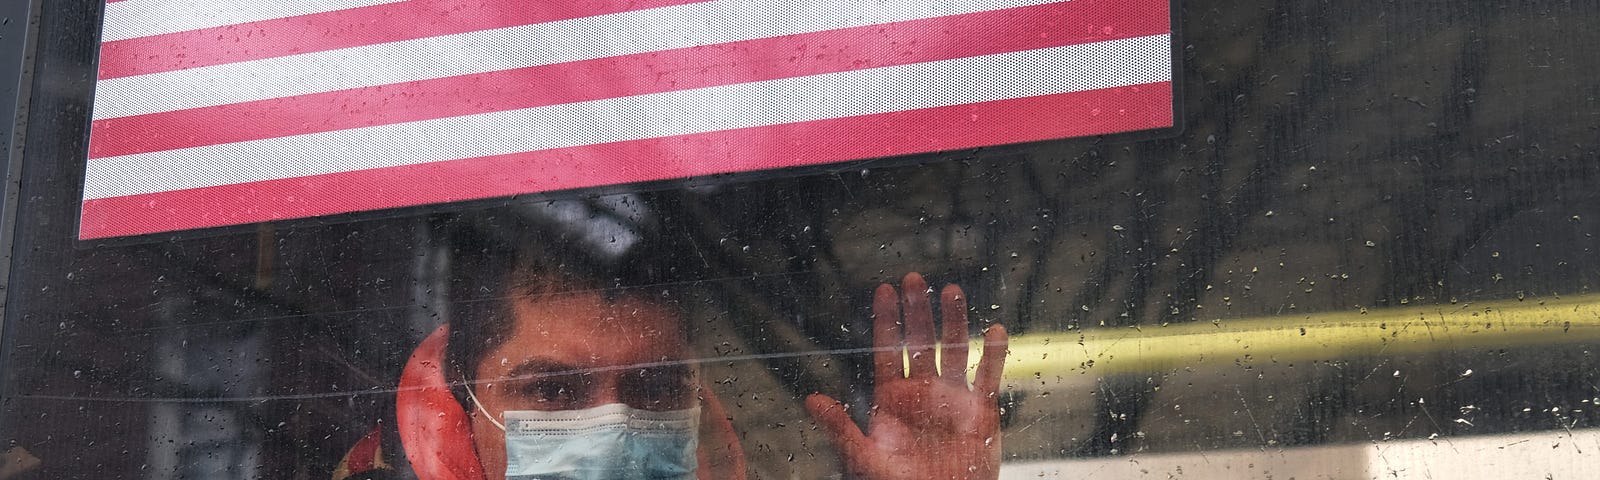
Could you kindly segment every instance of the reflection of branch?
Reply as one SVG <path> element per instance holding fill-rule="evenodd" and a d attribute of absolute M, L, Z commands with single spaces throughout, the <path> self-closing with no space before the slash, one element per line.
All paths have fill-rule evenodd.
<path fill-rule="evenodd" d="M 808 227 L 796 234 L 778 236 L 779 243 L 790 261 L 789 271 L 807 270 L 813 274 L 791 277 L 790 282 L 802 282 L 806 287 L 797 298 L 851 298 L 842 288 L 847 284 L 844 272 L 844 263 L 830 247 L 836 244 L 825 215 L 825 210 L 816 208 L 808 202 L 785 201 L 779 203 L 785 214 L 781 218 L 809 219 Z M 816 328 L 812 325 L 802 325 L 801 328 L 807 336 L 821 342 L 826 348 L 845 348 L 851 346 L 856 337 L 845 330 L 830 327 Z M 805 311 L 808 318 L 824 318 L 849 312 L 828 303 L 802 300 L 791 306 Z M 819 179 L 800 181 L 801 188 L 823 198 L 832 198 L 823 190 L 823 186 L 834 186 L 836 182 Z M 848 362 L 851 367 L 867 368 L 867 363 L 855 364 Z M 782 191 L 781 198 L 796 198 Z M 812 184 L 814 188 L 806 188 L 805 184 Z M 823 275 L 828 275 L 828 281 L 824 281 Z"/>
<path fill-rule="evenodd" d="M 1203 102 L 1203 106 L 1222 111 L 1189 116 L 1195 119 L 1221 119 L 1217 124 L 1221 138 L 1213 147 L 1207 197 L 1209 204 L 1199 214 L 1214 221 L 1182 241 L 1181 249 L 1188 258 L 1177 266 L 1173 295 L 1159 314 L 1165 318 L 1173 308 L 1178 309 L 1177 319 L 1190 318 L 1195 304 L 1186 300 L 1197 297 L 1222 255 L 1227 251 L 1249 217 L 1265 199 L 1267 187 L 1276 176 L 1277 158 L 1259 157 L 1236 197 L 1227 203 L 1221 203 L 1222 171 L 1229 154 L 1231 120 L 1240 104 L 1226 98 L 1252 84 L 1255 73 L 1246 71 L 1221 88 L 1207 88 L 1216 96 L 1215 101 Z M 1141 153 L 1138 190 L 1144 194 L 1134 212 L 1134 234 L 1139 236 L 1138 248 L 1119 248 L 1120 237 L 1113 238 L 1111 252 L 1138 251 L 1128 283 L 1127 301 L 1131 309 L 1129 322 L 1140 322 L 1151 305 L 1150 296 L 1156 264 L 1163 255 L 1157 231 L 1162 224 L 1157 215 L 1166 208 L 1171 186 L 1156 184 L 1159 175 L 1142 172 L 1161 172 L 1165 163 L 1180 152 L 1172 141 L 1152 142 L 1160 148 L 1160 154 Z M 1129 452 L 1137 447 L 1136 432 L 1153 398 L 1152 385 L 1135 378 L 1112 376 L 1102 380 L 1103 395 L 1099 398 L 1094 432 L 1080 449 L 1083 454 L 1102 455 L 1116 451 Z M 1286 24 L 1268 21 L 1264 38 L 1282 38 Z M 1117 274 L 1109 267 L 1115 263 L 1108 257 L 1098 275 L 1106 281 Z M 1129 439 L 1119 447 L 1110 443 L 1113 436 Z M 1285 135 L 1281 129 L 1272 129 L 1274 141 Z M 1201 252 L 1194 242 L 1207 242 L 1210 248 Z M 1311 109 L 1303 109 L 1300 115 L 1311 115 Z M 1268 125 L 1285 125 L 1289 122 L 1277 121 Z M 1328 57 L 1323 55 L 1319 58 L 1325 66 Z M 1279 2 L 1280 11 L 1286 2 Z"/>
<path fill-rule="evenodd" d="M 1042 175 L 1031 161 L 1023 160 L 1022 167 L 1026 173 L 1022 176 L 1032 195 L 1037 199 L 1038 207 L 1053 217 L 1047 221 L 1039 222 L 1037 237 L 1033 239 L 1035 245 L 1032 263 L 1023 283 L 1018 304 L 1017 316 L 1012 322 L 1014 328 L 1010 331 L 1014 334 L 1024 334 L 1040 317 L 1035 296 L 1048 273 L 1050 262 L 1055 256 L 1050 254 L 1050 250 L 1054 247 L 1059 225 L 1064 221 L 1060 218 L 1059 197 L 1052 197 L 1051 192 L 1045 188 L 1041 180 Z"/>
<path fill-rule="evenodd" d="M 600 202 L 597 197 L 585 197 L 582 201 L 589 214 L 593 216 L 610 220 L 637 235 L 645 236 L 653 233 L 646 229 L 652 224 L 645 219 L 646 212 L 636 217 L 617 210 L 615 206 Z"/>
<path fill-rule="evenodd" d="M 1123 255 L 1134 259 L 1129 277 L 1126 301 L 1131 310 L 1127 319 L 1128 324 L 1138 324 L 1146 317 L 1145 313 L 1151 305 L 1148 299 L 1155 283 L 1156 268 L 1163 252 L 1159 245 L 1159 232 L 1167 200 L 1171 195 L 1169 182 L 1162 181 L 1159 175 L 1136 175 L 1138 180 L 1137 191 L 1141 194 L 1133 199 L 1135 203 L 1132 222 L 1133 234 L 1136 244 L 1131 248 L 1112 249 L 1136 252 L 1132 255 Z M 1159 171 L 1160 163 L 1165 163 L 1168 155 L 1146 155 L 1138 155 L 1140 165 L 1135 171 L 1144 172 Z M 1109 322 L 1121 326 L 1124 322 Z M 1164 142 L 1157 145 L 1171 146 Z"/>
<path fill-rule="evenodd" d="M 941 243 L 940 257 L 946 265 L 954 265 L 954 247 L 958 226 L 970 224 L 972 220 L 972 215 L 966 211 L 965 192 L 964 186 L 968 179 L 968 164 L 964 161 L 949 162 L 953 171 L 950 175 L 944 175 L 947 182 L 946 191 L 950 192 L 950 205 L 947 223 L 948 227 L 944 231 L 945 237 Z"/>
<path fill-rule="evenodd" d="M 1459 184 L 1445 181 L 1438 175 L 1418 174 L 1415 180 L 1420 183 L 1418 188 L 1401 189 L 1397 204 L 1398 223 L 1403 226 L 1425 226 L 1421 228 L 1405 228 L 1406 234 L 1398 236 L 1394 243 L 1399 250 L 1391 252 L 1391 258 L 1398 264 L 1395 271 L 1414 273 L 1410 275 L 1389 275 L 1385 277 L 1389 284 L 1381 290 L 1408 297 L 1428 291 L 1441 298 L 1448 296 L 1455 285 L 1448 280 L 1450 271 L 1446 266 L 1453 246 L 1435 240 L 1440 234 L 1438 208 L 1440 200 L 1438 193 Z M 1418 152 L 1411 158 L 1424 165 L 1424 170 L 1430 172 L 1442 171 L 1465 150 L 1476 150 L 1461 140 L 1472 115 L 1472 103 L 1461 101 L 1444 101 L 1438 108 L 1435 133 L 1413 146 L 1398 146 L 1387 153 L 1392 157 L 1403 157 L 1405 151 Z M 1452 84 L 1446 87 L 1447 93 L 1462 92 L 1480 84 L 1485 71 L 1485 42 L 1463 41 L 1451 76 Z M 1470 230 L 1462 235 L 1472 235 Z"/>
<path fill-rule="evenodd" d="M 690 245 L 676 245 L 654 241 L 646 251 L 654 250 L 663 258 L 672 259 L 677 268 L 688 270 L 685 274 L 699 278 L 736 278 L 750 275 L 751 268 L 736 261 L 734 255 L 720 254 L 706 255 L 691 263 L 673 255 L 673 251 L 716 243 L 714 234 L 693 226 L 716 227 L 718 217 L 697 196 L 684 193 L 675 195 L 653 195 L 654 204 L 664 220 L 665 228 L 680 230 Z M 780 310 L 772 305 L 760 289 L 748 282 L 727 281 L 714 283 L 708 290 L 720 294 L 714 300 L 726 307 L 735 320 L 728 323 L 745 342 L 762 353 L 791 353 L 815 350 L 819 347 L 792 325 L 775 319 L 782 318 Z M 763 363 L 780 377 L 780 382 L 797 397 L 824 390 L 820 388 L 830 376 L 806 363 L 797 356 L 763 359 Z M 662 235 L 656 238 L 663 240 L 677 239 L 678 235 Z M 740 213 L 749 213 L 750 209 L 740 209 Z"/>
<path fill-rule="evenodd" d="M 1183 239 L 1178 247 L 1185 257 L 1178 267 L 1173 294 L 1162 310 L 1171 313 L 1174 320 L 1185 321 L 1192 319 L 1200 298 L 1222 258 L 1230 251 L 1245 225 L 1270 197 L 1270 186 L 1276 184 L 1284 170 L 1285 159 L 1260 154 L 1234 195 L 1223 201 L 1223 174 L 1230 157 L 1245 157 L 1231 151 L 1234 125 L 1240 109 L 1225 98 L 1233 92 L 1242 92 L 1257 84 L 1259 71 L 1248 71 L 1237 76 L 1226 87 L 1213 89 L 1217 94 L 1215 101 L 1205 103 L 1220 111 L 1210 115 L 1191 118 L 1220 118 L 1212 123 L 1216 128 L 1215 141 L 1204 177 L 1209 179 L 1204 197 L 1208 201 L 1201 214 L 1204 225 Z M 1314 129 L 1301 126 L 1321 112 L 1308 104 L 1302 108 L 1277 110 L 1265 124 L 1277 126 L 1269 131 L 1267 152 L 1290 151 L 1284 146 L 1299 145 L 1298 138 L 1288 138 L 1293 134 Z M 1323 94 L 1328 88 L 1327 79 L 1334 78 L 1330 47 L 1311 47 L 1308 69 L 1296 91 L 1304 93 L 1303 98 L 1329 98 Z M 1265 35 L 1286 35 L 1291 28 L 1307 38 L 1325 38 L 1329 35 L 1327 22 L 1296 26 L 1268 20 Z M 1277 10 L 1284 11 L 1292 9 L 1290 2 L 1279 0 Z"/>
<path fill-rule="evenodd" d="M 194 258 L 172 244 L 162 243 L 157 251 L 141 252 L 161 257 L 146 260 L 153 265 L 167 264 L 174 265 L 185 274 L 180 278 L 199 279 L 199 286 L 209 287 L 229 294 L 240 300 L 246 301 L 283 315 L 300 317 L 310 315 L 310 312 L 330 312 L 344 310 L 337 307 L 338 303 L 331 298 L 317 296 L 314 290 L 306 289 L 296 292 L 306 297 L 295 301 L 272 292 L 255 289 L 251 280 L 228 278 L 215 265 L 207 265 Z M 265 321 L 271 319 L 263 318 L 255 320 Z"/>
<path fill-rule="evenodd" d="M 1178 314 L 1173 316 L 1175 320 L 1183 321 L 1192 318 L 1197 302 L 1188 301 L 1199 298 L 1223 256 L 1229 252 L 1254 211 L 1259 210 L 1267 197 L 1267 186 L 1276 174 L 1263 159 L 1245 178 L 1239 192 L 1226 200 L 1222 199 L 1221 171 L 1225 161 L 1222 151 L 1228 143 L 1219 140 L 1218 148 L 1211 161 L 1210 183 L 1207 196 L 1209 200 L 1203 217 L 1209 220 L 1205 225 L 1185 238 L 1178 247 L 1185 257 L 1178 274 L 1179 281 L 1174 287 L 1175 292 L 1165 311 L 1177 310 Z"/>
<path fill-rule="evenodd" d="M 1042 180 L 1051 177 L 1038 171 L 1036 165 L 1041 162 L 1056 163 L 1050 159 L 1028 159 L 1023 167 L 1027 170 L 1024 178 L 1032 194 L 1039 198 L 1039 208 L 1048 212 L 1053 221 L 1041 222 L 1034 257 L 1035 269 L 1029 272 L 1022 295 L 1025 315 L 1018 317 L 1018 332 L 1025 331 L 1045 320 L 1036 311 L 1035 292 L 1049 294 L 1041 290 L 1049 277 L 1049 264 L 1058 257 L 1070 256 L 1072 252 L 1052 252 L 1060 235 L 1061 225 L 1089 221 L 1080 213 L 1095 210 L 1091 207 L 1079 208 L 1075 198 L 1060 192 L 1082 191 L 1070 186 L 1084 178 L 1098 178 L 1117 162 L 1103 159 L 1103 146 L 1097 144 L 1089 146 L 1070 160 L 1067 165 L 1076 168 L 1075 177 L 1055 176 L 1056 185 L 1048 185 Z M 1098 261 L 1088 269 L 1083 282 L 1066 306 L 1072 313 L 1086 307 L 1093 310 L 1102 302 L 1119 269 L 1112 268 L 1113 255 L 1097 256 Z M 1057 329 L 1074 328 L 1078 323 L 1076 313 L 1062 315 L 1056 322 L 1042 326 Z"/>
<path fill-rule="evenodd" d="M 332 378 L 359 379 L 370 387 L 383 387 L 393 384 L 382 380 L 394 376 L 350 362 L 346 348 L 333 341 L 334 328 L 341 322 L 314 322 L 306 320 L 341 315 L 315 312 L 341 312 L 337 300 L 331 297 L 317 297 L 309 290 L 296 291 L 299 296 L 311 296 L 296 301 L 275 293 L 252 288 L 246 279 L 222 275 L 220 270 L 195 259 L 169 244 L 164 244 L 157 250 L 148 252 L 147 263 L 172 265 L 187 274 L 174 277 L 192 279 L 200 288 L 210 288 L 224 295 L 273 312 L 277 315 L 250 322 L 256 324 L 235 328 L 266 329 L 271 350 L 304 352 L 321 357 L 326 365 L 337 365 L 343 368 L 343 374 L 326 374 Z M 361 400 L 370 404 L 363 415 L 351 415 L 349 405 L 355 399 L 334 399 L 290 402 L 214 403 L 209 405 L 236 413 L 244 431 L 283 433 L 264 435 L 260 443 L 270 457 L 278 458 L 289 452 L 302 464 L 321 461 L 325 453 L 316 441 L 304 437 L 318 429 L 282 428 L 280 421 L 336 426 L 335 431 L 361 432 L 370 427 L 374 419 L 391 417 L 392 398 L 386 395 L 365 396 Z M 299 368 L 289 369 L 268 365 L 265 380 L 269 387 L 301 385 L 311 386 L 304 373 L 324 370 Z M 201 392 L 184 385 L 166 381 L 152 382 L 159 396 L 175 398 L 199 398 L 214 396 L 214 392 Z M 292 339 L 310 341 L 312 345 L 287 343 Z M 267 321 L 273 318 L 289 318 L 293 321 Z M 353 319 L 357 315 L 342 315 Z M 294 378 L 277 378 L 286 375 Z"/>

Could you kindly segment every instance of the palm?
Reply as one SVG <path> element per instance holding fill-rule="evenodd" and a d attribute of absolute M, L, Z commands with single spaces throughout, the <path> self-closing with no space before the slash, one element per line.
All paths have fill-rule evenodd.
<path fill-rule="evenodd" d="M 987 476 L 973 474 L 992 471 L 998 458 L 998 415 L 992 399 L 986 399 L 962 385 L 957 388 L 938 380 L 897 379 L 874 390 L 878 402 L 870 420 L 868 440 L 873 454 L 887 461 L 887 465 L 918 466 L 916 471 L 882 472 L 870 478 L 983 478 Z"/>
<path fill-rule="evenodd" d="M 966 301 L 959 287 L 947 285 L 941 296 L 943 328 L 938 343 L 944 347 L 936 360 L 931 306 L 926 295 L 927 285 L 918 274 L 907 274 L 898 293 L 888 285 L 880 286 L 874 297 L 874 329 L 876 388 L 867 432 L 863 434 L 845 413 L 842 404 L 821 394 L 807 398 L 807 407 L 840 444 L 845 466 L 856 476 L 874 480 L 907 479 L 990 479 L 998 477 L 1000 443 L 996 395 L 1005 354 L 1006 334 L 1000 325 L 989 329 L 974 385 L 969 389 L 966 379 L 967 351 Z"/>

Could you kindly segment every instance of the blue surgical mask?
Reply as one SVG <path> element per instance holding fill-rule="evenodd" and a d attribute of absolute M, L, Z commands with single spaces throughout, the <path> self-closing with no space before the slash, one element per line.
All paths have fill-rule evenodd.
<path fill-rule="evenodd" d="M 692 480 L 696 479 L 699 408 L 668 411 L 653 411 L 637 409 L 621 404 L 611 404 L 580 410 L 546 411 L 505 411 L 505 424 L 495 421 L 469 389 L 469 395 L 479 410 L 506 433 L 507 480 Z"/>

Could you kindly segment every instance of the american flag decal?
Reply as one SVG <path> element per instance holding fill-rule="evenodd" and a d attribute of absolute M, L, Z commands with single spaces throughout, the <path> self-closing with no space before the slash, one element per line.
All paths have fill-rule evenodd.
<path fill-rule="evenodd" d="M 209 0 L 111 0 L 106 9 L 79 237 L 104 238 L 720 173 L 756 170 L 1166 127 L 1173 125 L 1170 0 L 588 0 L 577 2 L 530 2 L 523 0 L 288 0 L 256 2 Z"/>

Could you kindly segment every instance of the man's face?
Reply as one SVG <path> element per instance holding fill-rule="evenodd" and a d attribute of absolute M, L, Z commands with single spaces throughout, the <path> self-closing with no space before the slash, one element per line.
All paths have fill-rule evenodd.
<path fill-rule="evenodd" d="M 515 302 L 510 336 L 475 367 L 479 383 L 472 388 L 486 411 L 500 421 L 507 410 L 574 410 L 619 403 L 646 410 L 677 410 L 696 406 L 697 386 L 693 368 L 678 362 L 687 358 L 687 347 L 679 317 L 667 308 L 626 296 L 609 301 L 596 292 L 523 300 Z M 504 433 L 480 411 L 471 413 L 476 450 L 489 478 L 502 479 L 506 466 Z"/>

